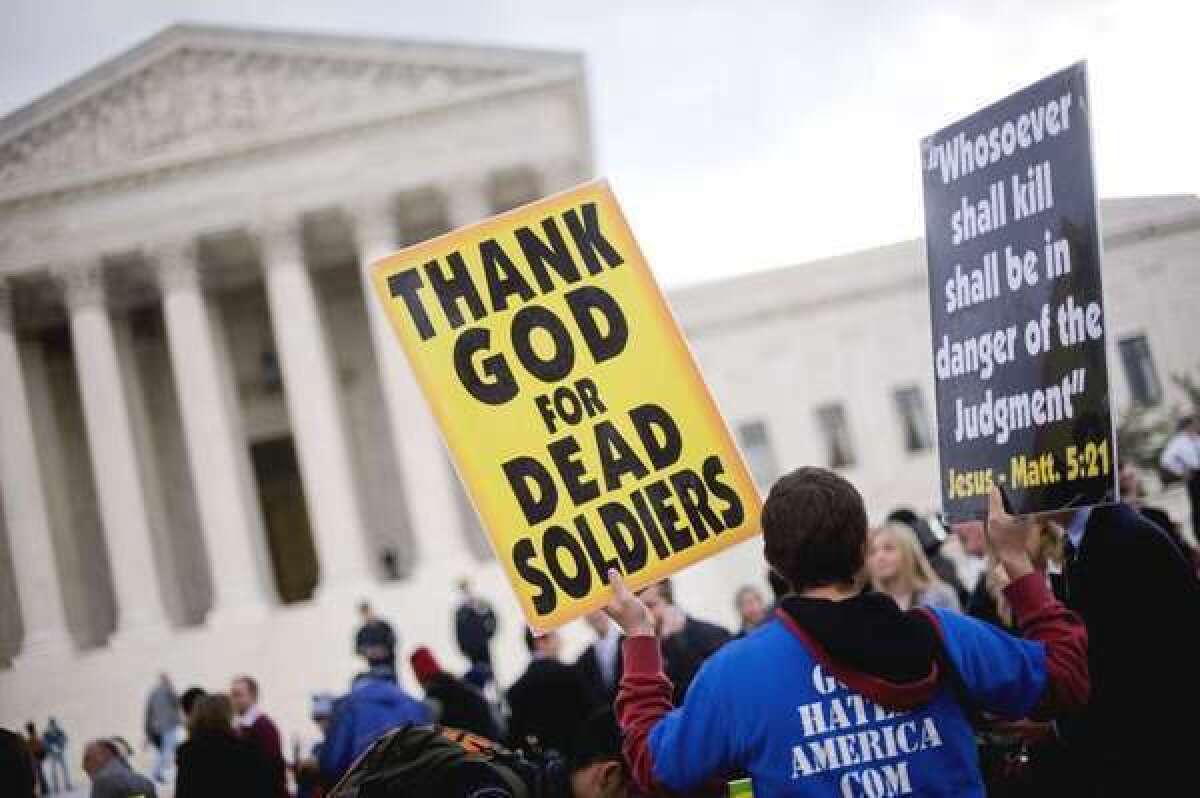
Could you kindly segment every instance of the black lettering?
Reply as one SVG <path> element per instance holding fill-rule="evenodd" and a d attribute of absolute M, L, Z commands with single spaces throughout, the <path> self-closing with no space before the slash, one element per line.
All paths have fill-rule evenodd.
<path fill-rule="evenodd" d="M 628 340 L 628 324 L 624 314 L 616 300 L 607 292 L 595 286 L 583 286 L 565 294 L 565 300 L 596 363 L 600 363 L 617 356 L 624 350 Z M 597 311 L 605 320 L 608 333 L 602 333 L 592 311 Z"/>
<path fill-rule="evenodd" d="M 533 597 L 534 608 L 539 615 L 547 615 L 553 611 L 557 603 L 557 598 L 553 583 L 549 579 L 543 572 L 535 567 L 532 562 L 537 557 L 535 548 L 530 538 L 522 538 L 517 541 L 512 550 L 513 562 L 518 573 L 528 584 L 539 589 L 538 594 Z"/>
<path fill-rule="evenodd" d="M 537 460 L 528 456 L 520 455 L 502 464 L 502 469 L 529 525 L 533 526 L 547 520 L 553 515 L 557 505 L 557 488 L 548 470 Z M 538 496 L 534 495 L 530 487 L 531 483 L 538 490 Z"/>
<path fill-rule="evenodd" d="M 734 528 L 741 524 L 745 518 L 744 506 L 734 489 L 717 478 L 725 473 L 723 465 L 718 455 L 712 455 L 703 462 L 702 472 L 706 483 L 710 492 L 722 500 L 727 506 L 722 515 L 726 528 Z"/>
<path fill-rule="evenodd" d="M 518 394 L 518 386 L 508 364 L 499 353 L 483 358 L 480 363 L 482 373 L 476 369 L 473 355 L 490 347 L 490 332 L 485 328 L 471 328 L 460 334 L 454 345 L 454 363 L 456 372 L 465 389 L 476 399 L 486 404 L 497 405 L 506 403 Z"/>
<path fill-rule="evenodd" d="M 474 320 L 478 321 L 486 315 L 486 310 L 476 287 L 471 278 L 465 262 L 459 252 L 453 252 L 446 256 L 446 260 L 450 267 L 450 276 L 444 275 L 436 259 L 425 264 L 425 270 L 431 287 L 437 296 L 447 320 L 453 330 L 466 323 L 458 305 L 459 300 L 465 302 Z"/>
<path fill-rule="evenodd" d="M 611 269 L 624 263 L 620 254 L 604 236 L 599 224 L 597 208 L 594 202 L 581 204 L 582 220 L 575 209 L 567 210 L 563 216 L 575 245 L 583 259 L 588 272 L 593 275 L 599 274 L 603 268 L 600 262 L 601 257 Z"/>
<path fill-rule="evenodd" d="M 560 526 L 552 525 L 546 529 L 543 538 L 543 553 L 547 568 L 556 585 L 565 593 L 574 598 L 581 598 L 587 594 L 592 585 L 592 576 L 588 566 L 586 556 L 579 543 L 572 535 Z M 564 551 L 568 554 L 574 567 L 574 575 L 568 575 L 558 555 Z"/>
<path fill-rule="evenodd" d="M 649 471 L 613 423 L 607 420 L 603 420 L 595 424 L 594 429 L 599 458 L 604 476 L 606 491 L 613 491 L 620 487 L 621 478 L 627 474 L 631 474 L 638 480 L 648 475 Z"/>
<path fill-rule="evenodd" d="M 573 436 L 569 435 L 546 446 L 558 470 L 561 480 L 565 486 L 575 506 L 579 506 L 598 497 L 601 493 L 597 481 L 593 479 L 585 480 L 586 468 L 577 456 L 581 451 L 578 443 Z"/>
<path fill-rule="evenodd" d="M 584 547 L 602 582 L 608 585 L 608 571 L 619 566 L 617 559 L 605 558 L 598 545 L 592 530 L 586 519 L 583 515 L 578 515 L 574 522 Z"/>
<path fill-rule="evenodd" d="M 659 559 L 666 559 L 669 555 L 669 550 L 650 509 L 643 491 L 638 490 L 632 493 L 630 497 L 643 529 L 650 541 Z"/>
<path fill-rule="evenodd" d="M 547 241 L 542 240 L 529 227 L 519 227 L 514 233 L 524 256 L 542 292 L 547 293 L 554 289 L 554 285 L 548 273 L 547 266 L 551 267 L 568 285 L 581 280 L 578 268 L 572 257 L 553 216 L 542 220 L 541 225 Z"/>
<path fill-rule="evenodd" d="M 634 515 L 621 502 L 607 502 L 597 508 L 598 513 L 605 526 L 606 531 L 626 574 L 635 573 L 645 567 L 648 559 L 648 550 L 646 538 Z"/>
<path fill-rule="evenodd" d="M 556 315 L 545 307 L 535 305 L 522 308 L 513 316 L 512 329 L 512 342 L 514 350 L 521 362 L 531 374 L 544 382 L 551 383 L 559 381 L 569 374 L 574 364 L 574 346 L 566 327 Z M 540 328 L 549 333 L 554 343 L 554 354 L 547 360 L 542 360 L 534 348 L 532 341 L 532 332 Z"/>
<path fill-rule="evenodd" d="M 482 264 L 487 280 L 493 310 L 497 312 L 506 310 L 508 306 L 508 296 L 514 294 L 527 302 L 534 297 L 535 293 L 524 277 L 520 274 L 507 254 L 494 239 L 487 239 L 480 243 L 479 247 Z"/>
<path fill-rule="evenodd" d="M 706 488 L 699 475 L 691 469 L 684 469 L 670 476 L 671 484 L 698 540 L 706 540 L 710 531 L 715 534 L 724 530 L 720 520 L 709 506 Z"/>
<path fill-rule="evenodd" d="M 667 539 L 676 553 L 692 546 L 694 542 L 687 528 L 679 525 L 680 517 L 678 512 L 670 503 L 672 495 L 665 482 L 660 480 L 646 485 L 644 489 L 654 512 Z"/>
<path fill-rule="evenodd" d="M 575 389 L 589 417 L 593 417 L 601 413 L 607 412 L 607 409 L 599 395 L 599 390 L 595 382 L 589 378 L 582 378 L 575 382 Z"/>
<path fill-rule="evenodd" d="M 672 465 L 681 457 L 682 441 L 678 427 L 669 414 L 660 406 L 648 403 L 634 408 L 628 412 L 654 468 L 660 470 Z M 661 441 L 655 431 L 655 426 L 661 433 Z"/>
<path fill-rule="evenodd" d="M 387 281 L 390 295 L 394 298 L 402 298 L 406 308 L 422 340 L 427 340 L 435 335 L 435 331 L 423 304 L 418 295 L 418 290 L 423 287 L 423 281 L 415 268 L 411 268 L 402 272 L 389 276 Z"/>

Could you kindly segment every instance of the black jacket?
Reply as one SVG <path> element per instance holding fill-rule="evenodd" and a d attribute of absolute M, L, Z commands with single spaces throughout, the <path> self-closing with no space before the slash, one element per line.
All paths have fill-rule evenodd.
<path fill-rule="evenodd" d="M 662 641 L 662 650 L 665 672 L 674 687 L 674 701 L 676 706 L 682 705 L 687 688 L 705 660 L 731 639 L 730 633 L 722 627 L 689 616 L 683 628 L 678 632 Z"/>
<path fill-rule="evenodd" d="M 576 661 L 575 667 L 592 703 L 597 707 L 613 707 L 619 683 L 623 673 L 623 657 L 620 649 L 624 641 L 623 636 L 618 644 L 613 681 L 611 685 L 605 684 L 597 656 L 595 643 L 589 646 Z"/>
<path fill-rule="evenodd" d="M 472 686 L 444 672 L 433 677 L 425 687 L 426 696 L 437 702 L 439 713 L 436 718 L 439 724 L 474 733 L 492 740 L 499 739 L 500 734 L 490 708 L 482 693 Z"/>
<path fill-rule="evenodd" d="M 174 795 L 178 798 L 257 798 L 274 795 L 273 769 L 254 744 L 232 733 L 226 734 L 202 733 L 183 743 L 177 751 L 178 770 Z"/>
<path fill-rule="evenodd" d="M 1200 584 L 1183 556 L 1162 530 L 1126 504 L 1095 508 L 1090 515 L 1079 550 L 1065 563 L 1062 584 L 1065 603 L 1081 615 L 1088 629 L 1092 690 L 1090 704 L 1082 716 L 1062 725 L 1064 736 L 1077 757 L 1077 773 L 1094 779 L 1091 795 L 1174 794 L 1171 789 L 1192 779 L 1194 736 L 1181 732 L 1181 722 L 1200 713 L 1200 698 L 1193 682 L 1200 670 L 1200 647 L 1194 643 L 1194 626 L 1200 615 Z"/>
<path fill-rule="evenodd" d="M 560 752 L 567 751 L 578 729 L 594 708 L 575 667 L 550 659 L 537 659 L 531 662 L 527 670 L 509 690 L 507 696 L 511 714 L 509 729 L 510 745 L 525 749 L 527 737 L 535 737 L 543 749 L 554 749 Z"/>

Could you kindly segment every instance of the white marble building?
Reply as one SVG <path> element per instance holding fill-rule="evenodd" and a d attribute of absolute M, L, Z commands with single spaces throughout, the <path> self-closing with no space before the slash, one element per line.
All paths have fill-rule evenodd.
<path fill-rule="evenodd" d="M 362 279 L 362 266 L 387 251 L 575 183 L 593 174 L 583 65 L 575 55 L 181 26 L 168 30 L 0 122 L 0 726 L 57 715 L 74 739 L 117 733 L 139 740 L 143 697 L 160 670 L 182 685 L 223 686 L 235 672 L 254 672 L 264 685 L 263 703 L 289 736 L 309 736 L 307 694 L 344 688 L 356 665 L 350 650 L 356 601 L 369 597 L 396 624 L 405 644 L 428 643 L 456 669 L 450 614 L 456 578 L 469 574 L 504 616 L 498 666 L 502 682 L 515 678 L 522 663 L 519 619 L 398 349 Z M 923 247 L 914 241 L 673 293 L 672 304 L 754 469 L 763 481 L 801 462 L 838 465 L 862 488 L 876 517 L 901 502 L 929 510 L 936 502 L 936 470 L 930 419 L 932 395 Z M 1199 366 L 1200 199 L 1165 197 L 1105 202 L 1106 278 L 1117 401 L 1179 402 L 1168 375 Z M 757 545 L 750 542 L 681 576 L 679 592 L 691 609 L 731 624 L 734 588 L 762 577 Z"/>

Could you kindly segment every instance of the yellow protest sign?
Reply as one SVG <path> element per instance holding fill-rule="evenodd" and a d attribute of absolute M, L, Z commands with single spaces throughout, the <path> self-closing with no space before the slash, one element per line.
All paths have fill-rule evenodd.
<path fill-rule="evenodd" d="M 592 182 L 403 250 L 373 264 L 373 283 L 438 421 L 459 472 L 531 626 L 548 630 L 608 602 L 607 569 L 618 568 L 634 588 L 649 584 L 758 533 L 761 499 L 608 184 Z"/>

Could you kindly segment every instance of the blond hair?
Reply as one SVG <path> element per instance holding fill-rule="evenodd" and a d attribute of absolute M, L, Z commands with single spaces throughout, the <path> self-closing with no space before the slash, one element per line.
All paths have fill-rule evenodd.
<path fill-rule="evenodd" d="M 868 547 L 872 546 L 880 535 L 888 535 L 896 544 L 901 554 L 901 574 L 914 594 L 924 592 L 932 585 L 941 581 L 934 570 L 914 533 L 907 525 L 892 522 L 870 531 L 868 538 Z M 881 586 L 876 583 L 875 588 L 880 591 Z"/>

